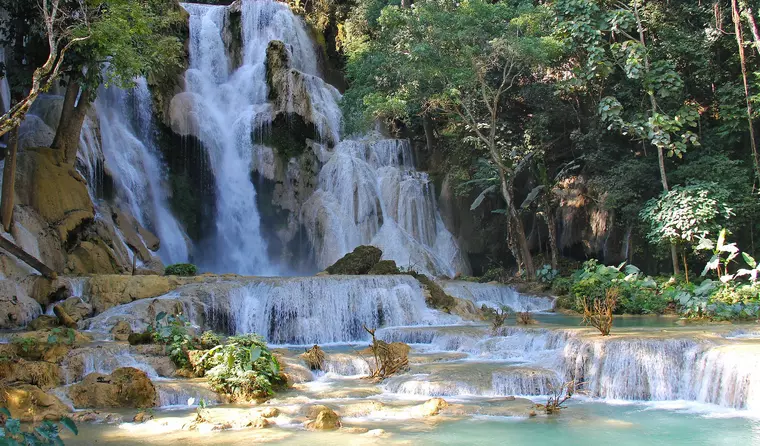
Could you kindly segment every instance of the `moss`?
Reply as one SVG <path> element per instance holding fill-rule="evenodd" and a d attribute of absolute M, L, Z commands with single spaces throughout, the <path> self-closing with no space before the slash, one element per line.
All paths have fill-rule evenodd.
<path fill-rule="evenodd" d="M 367 274 L 370 275 L 388 275 L 401 274 L 401 273 L 394 260 L 381 260 L 371 268 Z"/>
<path fill-rule="evenodd" d="M 426 303 L 429 307 L 442 310 L 449 311 L 456 306 L 456 299 L 448 294 L 434 281 L 426 275 L 412 271 L 408 273 L 416 278 L 428 292 L 428 296 L 426 296 Z"/>
<path fill-rule="evenodd" d="M 131 333 L 128 337 L 128 341 L 130 345 L 135 345 L 152 344 L 154 340 L 152 332 L 146 332 L 139 333 Z"/>
<path fill-rule="evenodd" d="M 286 161 L 294 157 L 300 156 L 307 148 L 307 139 L 315 140 L 318 139 L 317 128 L 312 124 L 306 123 L 300 115 L 293 113 L 278 113 L 272 123 L 270 128 L 261 134 L 259 140 L 261 144 L 271 148 Z"/>
<path fill-rule="evenodd" d="M 197 268 L 195 265 L 186 263 L 176 264 L 170 265 L 165 268 L 165 275 L 186 276 L 195 276 L 197 273 Z"/>
<path fill-rule="evenodd" d="M 363 245 L 358 247 L 352 252 L 346 255 L 331 266 L 326 269 L 329 274 L 360 275 L 366 274 L 379 262 L 383 252 L 377 247 L 367 245 Z"/>

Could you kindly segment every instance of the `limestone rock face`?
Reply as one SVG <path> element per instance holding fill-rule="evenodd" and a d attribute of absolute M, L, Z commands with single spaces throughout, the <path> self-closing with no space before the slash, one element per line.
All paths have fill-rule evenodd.
<path fill-rule="evenodd" d="M 28 384 L 22 384 L 13 386 L 7 387 L 0 394 L 0 406 L 5 407 L 11 412 L 11 416 L 23 422 L 31 422 L 43 420 L 58 420 L 63 416 L 67 415 L 70 411 L 68 407 L 56 397 L 51 394 L 45 392 L 36 386 Z"/>
<path fill-rule="evenodd" d="M 92 305 L 86 302 L 80 297 L 70 297 L 63 302 L 62 306 L 65 311 L 75 322 L 79 322 L 79 321 L 89 317 L 93 311 Z"/>
<path fill-rule="evenodd" d="M 57 230 L 60 240 L 64 241 L 68 240 L 70 233 L 77 230 L 85 223 L 94 219 L 94 207 L 88 193 L 85 181 L 73 166 L 66 165 L 61 158 L 61 154 L 50 148 L 36 148 L 19 154 L 17 161 L 17 181 L 16 192 L 18 200 L 18 204 L 28 206 L 35 210 L 43 219 Z"/>
<path fill-rule="evenodd" d="M 93 277 L 89 282 L 89 290 L 91 298 L 91 303 L 95 312 L 100 313 L 117 305 L 125 304 L 136 300 L 156 297 L 167 293 L 181 284 L 176 278 L 151 275 L 134 276 L 120 275 L 104 275 Z"/>
<path fill-rule="evenodd" d="M 58 318 L 56 316 L 46 315 L 41 315 L 28 324 L 27 328 L 34 331 L 38 330 L 42 330 L 54 328 L 60 325 Z"/>
<path fill-rule="evenodd" d="M 367 245 L 359 246 L 352 252 L 346 255 L 331 266 L 327 268 L 327 272 L 334 275 L 359 275 L 366 274 L 379 262 L 382 255 L 382 251 L 376 247 Z"/>
<path fill-rule="evenodd" d="M 76 408 L 143 408 L 154 407 L 159 403 L 156 388 L 144 372 L 130 367 L 116 369 L 110 376 L 97 373 L 88 374 L 82 382 L 72 385 L 69 389 L 69 396 Z"/>
<path fill-rule="evenodd" d="M 42 309 L 38 302 L 28 296 L 25 292 L 16 282 L 9 280 L 0 280 L 0 329 L 20 328 L 31 322 L 42 313 Z"/>
<path fill-rule="evenodd" d="M 57 364 L 41 361 L 27 361 L 20 358 L 0 361 L 0 384 L 4 385 L 25 384 L 30 384 L 38 387 L 42 390 L 47 390 L 63 383 L 61 368 Z"/>
<path fill-rule="evenodd" d="M 334 430 L 339 428 L 341 424 L 339 416 L 331 409 L 323 405 L 318 405 L 308 408 L 307 417 L 311 420 L 305 423 L 306 428 L 310 430 Z"/>
<path fill-rule="evenodd" d="M 128 340 L 130 335 L 132 334 L 132 330 L 130 324 L 125 321 L 119 321 L 111 330 L 115 340 L 120 341 L 124 341 Z"/>

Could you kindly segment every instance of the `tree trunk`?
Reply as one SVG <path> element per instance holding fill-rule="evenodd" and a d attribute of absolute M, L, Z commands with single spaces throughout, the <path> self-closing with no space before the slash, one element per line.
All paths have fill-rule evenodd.
<path fill-rule="evenodd" d="M 410 8 L 412 0 L 401 0 L 401 7 L 404 8 Z"/>
<path fill-rule="evenodd" d="M 423 128 L 425 133 L 426 139 L 426 148 L 428 153 L 432 153 L 435 147 L 435 142 L 434 125 L 432 119 L 428 113 L 424 113 L 422 117 L 423 121 Z"/>
<path fill-rule="evenodd" d="M 551 257 L 551 263 L 552 269 L 558 269 L 558 252 L 557 241 L 556 226 L 552 217 L 553 213 L 548 199 L 544 199 L 544 218 L 548 228 L 549 242 Z M 550 191 L 546 193 L 551 193 Z"/>
<path fill-rule="evenodd" d="M 500 177 L 502 195 L 506 203 L 508 219 L 512 229 L 512 234 L 516 240 L 517 250 L 518 250 L 526 271 L 527 278 L 531 279 L 535 277 L 535 269 L 525 233 L 524 227 L 515 207 L 511 191 L 511 185 L 507 178 L 506 174 L 500 166 L 498 169 Z"/>
<path fill-rule="evenodd" d="M 745 15 L 750 26 L 749 27 L 754 39 L 754 47 L 760 55 L 760 31 L 758 31 L 758 26 L 756 22 L 752 8 L 742 5 L 744 8 Z"/>
<path fill-rule="evenodd" d="M 757 149 L 755 139 L 753 121 L 753 110 L 750 98 L 750 94 L 744 47 L 744 43 L 742 33 L 741 18 L 738 5 L 737 0 L 732 0 L 732 18 L 735 29 L 735 35 L 738 47 L 745 95 L 746 107 L 750 140 L 750 144 L 752 152 L 756 175 L 760 179 L 760 160 Z"/>
<path fill-rule="evenodd" d="M 76 157 L 79 144 L 80 135 L 89 104 L 90 95 L 89 90 L 80 88 L 79 82 L 71 81 L 67 87 L 58 128 L 52 146 L 53 148 L 64 152 L 65 162 L 73 165 L 76 161 Z"/>
<path fill-rule="evenodd" d="M 16 158 L 18 142 L 18 126 L 10 131 L 3 173 L 2 196 L 0 199 L 0 218 L 3 227 L 6 232 L 10 232 L 11 227 L 14 203 L 14 194 L 16 163 Z"/>

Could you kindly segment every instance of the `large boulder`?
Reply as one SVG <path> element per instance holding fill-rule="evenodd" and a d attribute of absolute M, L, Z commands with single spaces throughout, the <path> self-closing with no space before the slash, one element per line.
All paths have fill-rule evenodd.
<path fill-rule="evenodd" d="M 353 252 L 347 254 L 325 270 L 332 275 L 361 275 L 366 274 L 379 262 L 383 252 L 377 247 L 366 245 L 356 247 Z"/>
<path fill-rule="evenodd" d="M 42 309 L 38 302 L 27 295 L 25 291 L 16 282 L 9 280 L 0 280 L 0 329 L 8 329 L 19 328 L 25 326 L 36 318 L 42 313 Z"/>
<path fill-rule="evenodd" d="M 47 390 L 56 386 L 63 384 L 61 368 L 56 364 L 43 361 L 27 361 L 20 358 L 0 360 L 0 383 L 5 385 L 24 384 L 30 384 L 38 387 L 42 390 Z"/>
<path fill-rule="evenodd" d="M 172 277 L 149 275 L 134 276 L 120 275 L 103 275 L 91 278 L 89 282 L 89 289 L 90 301 L 96 313 L 100 313 L 115 306 L 128 303 L 136 300 L 156 297 L 167 293 L 180 285 L 180 281 Z"/>
<path fill-rule="evenodd" d="M 310 430 L 334 430 L 340 428 L 341 424 L 340 419 L 336 412 L 324 405 L 317 405 L 309 408 L 307 414 L 309 421 L 306 422 L 305 427 Z"/>
<path fill-rule="evenodd" d="M 58 420 L 70 412 L 69 408 L 55 396 L 42 390 L 38 387 L 28 384 L 21 384 L 17 385 L 5 387 L 0 392 L 0 406 L 7 408 L 10 412 L 12 417 L 20 420 L 24 422 L 35 422 L 43 420 Z"/>
<path fill-rule="evenodd" d="M 65 312 L 76 322 L 78 322 L 91 316 L 93 309 L 92 305 L 86 302 L 80 297 L 70 297 L 64 301 L 61 305 Z"/>
<path fill-rule="evenodd" d="M 369 275 L 391 275 L 402 274 L 398 267 L 394 260 L 381 260 L 373 266 L 367 273 Z"/>
<path fill-rule="evenodd" d="M 97 373 L 92 373 L 86 376 L 82 382 L 72 385 L 69 389 L 69 397 L 72 401 L 75 408 L 144 408 L 155 407 L 158 403 L 158 395 L 155 387 L 145 372 L 131 367 L 116 369 L 110 376 Z"/>

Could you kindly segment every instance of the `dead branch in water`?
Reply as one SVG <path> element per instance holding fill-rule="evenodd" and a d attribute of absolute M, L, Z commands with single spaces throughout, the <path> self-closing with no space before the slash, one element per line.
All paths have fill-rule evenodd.
<path fill-rule="evenodd" d="M 364 328 L 372 337 L 372 343 L 370 347 L 374 357 L 375 363 L 374 367 L 370 363 L 371 378 L 381 380 L 404 370 L 408 369 L 408 354 L 410 349 L 407 344 L 399 342 L 389 343 L 377 339 L 375 335 L 376 330 L 367 328 L 365 324 Z"/>

